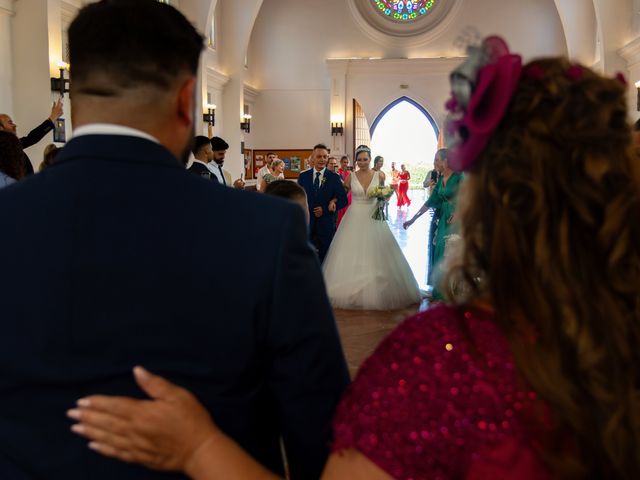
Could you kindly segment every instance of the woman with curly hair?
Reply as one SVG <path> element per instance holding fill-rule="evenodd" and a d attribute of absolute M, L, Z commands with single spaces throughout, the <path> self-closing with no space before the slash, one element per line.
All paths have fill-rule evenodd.
<path fill-rule="evenodd" d="M 510 53 L 501 39 L 490 36 L 481 47 L 470 47 L 467 61 L 452 74 L 450 165 L 467 172 L 461 188 L 458 216 L 461 239 L 459 251 L 450 257 L 447 286 L 448 302 L 403 321 L 364 364 L 338 408 L 334 423 L 335 441 L 323 478 L 365 478 L 636 479 L 640 470 L 640 207 L 640 167 L 635 156 L 626 111 L 626 86 L 623 78 L 609 79 L 561 58 L 536 60 L 523 67 L 519 56 Z M 93 440 L 91 447 L 103 454 L 156 468 L 182 470 L 196 479 L 274 478 L 219 430 L 191 394 L 137 368 L 136 379 L 154 400 L 140 401 L 94 396 L 83 400 L 69 414 L 82 422 L 73 429 Z"/>
<path fill-rule="evenodd" d="M 23 152 L 20 142 L 16 135 L 10 132 L 0 131 L 0 188 L 10 185 L 20 179 L 24 176 L 24 169 L 22 160 Z"/>

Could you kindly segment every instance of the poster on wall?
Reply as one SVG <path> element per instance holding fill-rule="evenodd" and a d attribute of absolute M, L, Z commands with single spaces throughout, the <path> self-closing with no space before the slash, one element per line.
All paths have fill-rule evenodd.
<path fill-rule="evenodd" d="M 254 171 L 257 172 L 266 162 L 266 155 L 272 152 L 285 163 L 285 170 L 284 172 L 285 178 L 292 179 L 298 178 L 300 172 L 304 170 L 306 167 L 307 160 L 312 153 L 312 149 L 279 149 L 273 149 L 269 150 L 254 150 Z"/>
<path fill-rule="evenodd" d="M 253 179 L 256 177 L 253 173 L 253 149 L 244 149 L 244 179 L 247 180 Z"/>
<path fill-rule="evenodd" d="M 251 178 L 257 178 L 257 174 L 260 169 L 266 164 L 266 153 L 256 153 L 259 151 L 254 151 L 253 160 L 253 177 Z"/>

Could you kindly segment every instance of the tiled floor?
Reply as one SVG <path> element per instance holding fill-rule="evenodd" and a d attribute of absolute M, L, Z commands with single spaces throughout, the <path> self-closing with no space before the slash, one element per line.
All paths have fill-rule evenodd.
<path fill-rule="evenodd" d="M 360 311 L 336 310 L 335 314 L 350 372 L 353 377 L 361 364 L 373 351 L 384 337 L 400 323 L 406 317 L 428 307 L 428 301 L 424 300 L 422 304 L 398 311 Z M 430 213 L 425 214 L 408 230 L 402 229 L 402 223 L 411 218 L 424 202 L 424 194 L 420 191 L 411 191 L 412 204 L 407 212 L 407 208 L 399 210 L 395 206 L 395 196 L 391 199 L 388 222 L 415 275 L 421 290 L 427 290 L 426 282 L 427 268 L 427 239 L 430 222 Z"/>

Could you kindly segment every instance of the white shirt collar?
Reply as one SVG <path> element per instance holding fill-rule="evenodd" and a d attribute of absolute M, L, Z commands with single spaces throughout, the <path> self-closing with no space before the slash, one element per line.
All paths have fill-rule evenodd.
<path fill-rule="evenodd" d="M 326 171 L 326 167 L 324 168 L 320 171 L 316 170 L 314 166 L 313 170 L 314 174 L 314 179 L 317 173 L 320 173 L 320 178 L 324 177 Z"/>
<path fill-rule="evenodd" d="M 160 143 L 158 139 L 147 133 L 137 129 L 120 125 L 105 123 L 94 123 L 92 124 L 88 124 L 74 129 L 72 136 L 73 138 L 86 135 L 115 135 L 139 137 L 156 143 Z"/>
<path fill-rule="evenodd" d="M 194 158 L 193 163 L 198 163 L 203 165 L 207 167 L 208 169 L 208 164 L 200 160 Z"/>

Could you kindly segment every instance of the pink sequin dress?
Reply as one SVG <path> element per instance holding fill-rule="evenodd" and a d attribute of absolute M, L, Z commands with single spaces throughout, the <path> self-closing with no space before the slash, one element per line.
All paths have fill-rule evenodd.
<path fill-rule="evenodd" d="M 535 453 L 534 442 L 544 436 L 545 428 L 536 413 L 542 410 L 534 392 L 529 391 L 517 378 L 513 360 L 506 340 L 491 319 L 491 314 L 478 311 L 464 311 L 448 306 L 438 306 L 406 320 L 389 335 L 362 367 L 338 408 L 334 422 L 335 437 L 333 452 L 354 447 L 393 478 L 406 480 L 435 479 L 491 479 L 536 480 L 552 478 Z"/>

